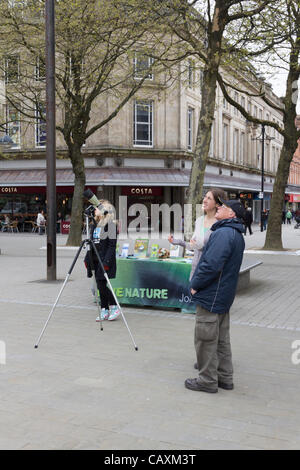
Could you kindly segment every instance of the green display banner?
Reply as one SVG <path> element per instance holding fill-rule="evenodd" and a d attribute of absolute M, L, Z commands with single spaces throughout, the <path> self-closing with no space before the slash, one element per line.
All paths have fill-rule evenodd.
<path fill-rule="evenodd" d="M 174 308 L 193 311 L 194 307 L 190 297 L 189 286 L 189 278 L 192 264 L 183 259 L 137 259 L 117 258 L 117 277 L 111 280 L 112 286 L 120 304 L 127 305 L 148 306 Z"/>

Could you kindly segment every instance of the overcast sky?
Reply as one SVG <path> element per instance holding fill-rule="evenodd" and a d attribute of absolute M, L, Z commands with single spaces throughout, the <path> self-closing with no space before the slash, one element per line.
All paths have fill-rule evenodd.
<path fill-rule="evenodd" d="M 280 97 L 285 95 L 286 83 L 286 75 L 282 73 L 281 74 L 276 76 L 277 77 L 269 78 L 266 80 L 272 85 L 274 93 L 278 96 Z"/>
<path fill-rule="evenodd" d="M 287 74 L 285 74 L 282 70 L 279 74 L 272 78 L 268 77 L 266 77 L 266 81 L 270 83 L 272 86 L 274 92 L 277 96 L 281 97 L 285 95 L 286 87 L 286 82 Z M 299 96 L 296 109 L 298 114 L 300 114 L 300 94 L 299 92 Z M 298 81 L 298 86 L 300 85 Z M 296 93 L 296 88 L 295 91 Z"/>

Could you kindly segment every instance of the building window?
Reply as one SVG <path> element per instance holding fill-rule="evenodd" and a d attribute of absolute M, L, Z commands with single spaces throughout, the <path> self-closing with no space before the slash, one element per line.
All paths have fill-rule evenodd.
<path fill-rule="evenodd" d="M 46 76 L 46 70 L 45 63 L 42 62 L 38 56 L 36 60 L 35 71 L 35 78 L 37 81 L 44 80 L 45 80 Z"/>
<path fill-rule="evenodd" d="M 246 108 L 246 104 L 245 97 L 243 96 L 241 96 L 241 105 L 244 109 Z M 244 119 L 245 119 L 243 115 L 241 113 L 241 118 Z"/>
<path fill-rule="evenodd" d="M 20 113 L 17 109 L 10 105 L 7 105 L 6 110 L 6 132 L 12 139 L 14 143 L 13 147 L 18 147 L 19 149 L 21 142 L 21 132 Z"/>
<path fill-rule="evenodd" d="M 134 101 L 134 146 L 144 146 L 153 147 L 153 101 Z"/>
<path fill-rule="evenodd" d="M 45 147 L 46 145 L 46 122 L 44 118 L 41 116 L 45 116 L 46 110 L 45 105 L 41 104 L 38 104 L 36 108 L 36 113 L 35 134 L 35 146 L 38 147 Z"/>
<path fill-rule="evenodd" d="M 245 133 L 243 132 L 241 132 L 240 139 L 240 163 L 243 165 L 245 162 Z"/>
<path fill-rule="evenodd" d="M 188 67 L 187 71 L 188 75 L 188 86 L 189 88 L 193 88 L 194 84 L 194 74 L 195 68 L 194 61 L 190 59 L 189 59 L 188 63 Z"/>
<path fill-rule="evenodd" d="M 266 142 L 265 153 L 264 164 L 265 162 L 265 168 L 266 170 L 270 170 L 270 146 L 269 142 Z"/>
<path fill-rule="evenodd" d="M 210 144 L 209 155 L 212 156 L 214 155 L 214 141 L 215 127 L 214 123 L 212 123 L 211 130 L 211 139 Z"/>
<path fill-rule="evenodd" d="M 238 143 L 239 131 L 236 129 L 234 129 L 233 138 L 233 160 L 235 163 L 239 163 L 239 150 Z"/>
<path fill-rule="evenodd" d="M 274 145 L 272 148 L 272 153 L 271 166 L 270 170 L 273 172 L 275 172 L 276 160 L 276 150 Z"/>
<path fill-rule="evenodd" d="M 204 72 L 201 68 L 199 71 L 199 77 L 200 93 L 202 90 L 204 79 Z"/>
<path fill-rule="evenodd" d="M 10 55 L 12 56 L 7 56 L 5 59 L 5 83 L 8 84 L 17 82 L 19 79 L 19 56 L 17 55 Z"/>
<path fill-rule="evenodd" d="M 234 99 L 238 104 L 239 100 L 239 96 L 237 92 L 234 92 Z M 237 108 L 235 106 L 234 108 L 234 115 L 238 116 L 239 113 Z"/>
<path fill-rule="evenodd" d="M 223 144 L 222 148 L 223 158 L 225 160 L 227 160 L 228 154 L 228 142 L 229 144 L 228 135 L 228 124 L 224 123 L 223 124 Z"/>
<path fill-rule="evenodd" d="M 229 104 L 225 97 L 223 97 L 223 109 L 227 111 L 229 111 Z"/>
<path fill-rule="evenodd" d="M 143 79 L 146 74 L 146 79 L 149 80 L 153 80 L 153 73 L 150 72 L 147 76 L 147 71 L 150 70 L 152 65 L 153 65 L 154 59 L 151 57 L 142 53 L 136 52 L 135 51 L 134 62 L 134 78 L 137 79 Z"/>
<path fill-rule="evenodd" d="M 194 109 L 190 107 L 188 108 L 187 123 L 187 146 L 189 151 L 192 151 L 193 145 L 193 127 L 194 113 Z"/>

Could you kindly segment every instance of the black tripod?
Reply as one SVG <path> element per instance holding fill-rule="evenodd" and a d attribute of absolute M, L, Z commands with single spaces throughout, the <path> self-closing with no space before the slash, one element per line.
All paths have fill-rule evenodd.
<path fill-rule="evenodd" d="M 97 287 L 94 264 L 93 262 L 92 249 L 95 254 L 104 276 L 111 291 L 115 301 L 121 313 L 124 322 L 130 335 L 136 351 L 139 350 L 135 342 L 124 315 L 110 282 L 109 278 L 104 268 L 100 257 L 94 242 L 92 238 L 93 234 L 89 235 L 89 218 L 90 216 L 86 215 L 86 225 L 87 239 L 83 240 L 76 254 L 72 263 L 62 286 L 53 306 L 46 322 L 34 347 L 37 348 L 42 337 L 53 313 L 55 309 L 59 299 L 64 289 L 71 274 L 79 256 L 83 248 L 86 247 L 89 253 L 90 261 L 91 268 L 94 282 L 94 287 L 96 295 L 96 299 L 99 316 L 100 324 L 100 329 L 103 330 L 102 322 L 101 317 L 101 312 L 99 300 L 97 293 Z M 94 224 L 95 222 L 93 218 Z"/>

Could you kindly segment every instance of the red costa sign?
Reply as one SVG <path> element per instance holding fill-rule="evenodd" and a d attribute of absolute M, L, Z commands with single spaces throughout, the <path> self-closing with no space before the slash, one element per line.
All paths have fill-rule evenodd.
<path fill-rule="evenodd" d="M 68 234 L 70 229 L 70 221 L 61 221 L 61 234 Z"/>
<path fill-rule="evenodd" d="M 140 196 L 162 196 L 163 194 L 163 189 L 160 187 L 152 187 L 137 186 L 133 187 L 122 187 L 121 195 L 122 194 L 123 195 L 139 197 Z"/>

